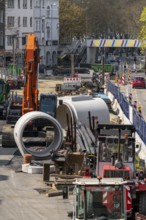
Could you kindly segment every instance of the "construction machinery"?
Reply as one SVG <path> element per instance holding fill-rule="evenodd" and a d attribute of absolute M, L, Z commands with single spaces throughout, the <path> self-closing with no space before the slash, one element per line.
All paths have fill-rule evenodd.
<path fill-rule="evenodd" d="M 146 219 L 146 183 L 142 172 L 136 177 L 135 160 L 135 147 L 139 147 L 135 143 L 135 128 L 131 125 L 98 124 L 95 135 L 96 135 L 97 146 L 96 151 L 96 157 L 90 158 L 89 156 L 85 166 L 86 170 L 82 179 L 78 179 L 74 182 L 75 186 L 76 198 L 74 215 L 74 219 L 83 219 L 85 220 L 90 219 L 107 220 L 105 219 L 114 220 L 139 219 L 143 220 Z M 91 174 L 86 176 L 88 168 L 88 174 Z"/>
<path fill-rule="evenodd" d="M 2 133 L 2 147 L 12 147 L 16 146 L 13 135 L 13 131 L 15 124 L 20 117 L 25 114 L 32 111 L 41 111 L 46 112 L 54 116 L 56 115 L 56 110 L 57 100 L 56 95 L 50 94 L 44 94 L 40 95 L 40 99 L 39 100 L 38 81 L 38 75 L 39 53 L 39 47 L 37 41 L 37 39 L 34 34 L 28 34 L 27 38 L 27 42 L 25 48 L 25 64 L 24 69 L 25 83 L 22 96 L 18 96 L 17 94 L 13 92 L 8 101 L 5 109 L 6 125 L 3 126 Z M 38 125 L 40 123 L 35 121 L 35 125 L 31 122 L 27 128 L 28 129 Z M 41 129 L 43 125 L 41 123 Z"/>
<path fill-rule="evenodd" d="M 10 89 L 8 83 L 6 82 L 2 79 L 0 79 L 0 116 L 3 117 L 3 112 L 8 99 L 10 95 Z"/>

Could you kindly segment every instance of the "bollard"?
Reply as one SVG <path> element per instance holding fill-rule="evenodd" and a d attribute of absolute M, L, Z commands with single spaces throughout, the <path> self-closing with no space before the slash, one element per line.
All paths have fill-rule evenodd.
<path fill-rule="evenodd" d="M 131 106 L 132 104 L 132 93 L 130 93 L 129 96 L 129 102 Z"/>
<path fill-rule="evenodd" d="M 138 106 L 138 111 L 141 116 L 142 112 L 141 106 Z"/>
<path fill-rule="evenodd" d="M 123 72 L 122 77 L 122 84 L 125 85 L 126 85 L 125 74 Z"/>
<path fill-rule="evenodd" d="M 134 104 L 133 106 L 136 110 L 137 108 L 137 101 L 134 101 Z"/>

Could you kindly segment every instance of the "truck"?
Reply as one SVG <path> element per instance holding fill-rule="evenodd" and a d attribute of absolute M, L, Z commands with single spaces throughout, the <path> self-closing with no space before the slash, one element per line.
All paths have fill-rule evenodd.
<path fill-rule="evenodd" d="M 105 219 L 114 220 L 112 219 L 120 220 L 124 220 L 131 219 L 129 220 L 139 219 L 143 220 L 146 219 L 146 183 L 142 171 L 137 177 L 136 173 L 135 164 L 135 147 L 139 147 L 135 143 L 135 130 L 133 125 L 102 124 L 101 124 L 97 124 L 96 135 L 97 144 L 96 151 L 96 157 L 88 158 L 86 165 L 84 174 L 82 179 L 78 179 L 74 182 L 75 188 L 75 202 L 74 219 L 85 219 L 83 220 L 91 219 L 98 220 L 102 219 L 107 220 Z M 87 170 L 89 175 L 91 176 L 87 175 Z"/>
<path fill-rule="evenodd" d="M 40 94 L 40 98 L 39 96 L 38 83 L 38 70 L 37 72 L 39 61 L 39 47 L 38 45 L 36 36 L 33 34 L 28 34 L 27 38 L 27 42 L 25 48 L 25 65 L 24 70 L 25 80 L 25 84 L 23 90 L 23 95 L 19 95 L 12 93 L 8 100 L 4 110 L 5 114 L 6 122 L 2 129 L 2 147 L 16 147 L 15 141 L 14 140 L 13 133 L 14 127 L 18 119 L 23 115 L 31 111 L 42 111 L 52 115 L 55 117 L 56 113 L 57 99 L 55 94 Z M 32 124 L 31 122 L 30 125 L 27 129 L 29 130 L 33 129 Z M 39 123 L 40 122 L 36 122 L 33 126 L 35 126 L 34 131 Z M 42 127 L 43 126 L 41 122 L 41 129 Z M 26 133 L 28 133 L 27 130 Z"/>

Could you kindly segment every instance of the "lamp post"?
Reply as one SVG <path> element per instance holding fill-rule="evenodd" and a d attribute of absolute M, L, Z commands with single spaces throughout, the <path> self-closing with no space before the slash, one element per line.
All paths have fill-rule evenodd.
<path fill-rule="evenodd" d="M 105 48 L 103 47 L 102 60 L 102 87 L 104 84 L 104 74 L 105 60 Z"/>
<path fill-rule="evenodd" d="M 51 25 L 51 49 L 50 47 L 51 51 L 50 49 L 51 55 L 51 68 L 53 64 L 52 48 L 53 50 L 52 46 L 53 46 L 52 42 L 53 38 L 53 9 L 54 11 L 53 6 L 56 6 L 56 3 L 52 3 L 54 4 L 51 4 L 50 11 Z"/>

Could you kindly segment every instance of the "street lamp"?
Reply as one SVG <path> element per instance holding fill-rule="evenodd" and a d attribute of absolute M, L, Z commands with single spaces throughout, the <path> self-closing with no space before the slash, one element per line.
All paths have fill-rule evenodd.
<path fill-rule="evenodd" d="M 56 3 L 52 3 L 54 4 L 51 4 L 50 12 L 51 24 L 51 49 L 50 47 L 51 51 L 50 50 L 51 54 L 51 68 L 53 64 L 53 58 L 52 51 L 52 47 L 53 33 L 53 6 L 56 6 Z"/>
<path fill-rule="evenodd" d="M 102 85 L 104 85 L 104 74 L 105 60 L 105 48 L 103 46 L 102 59 Z"/>

